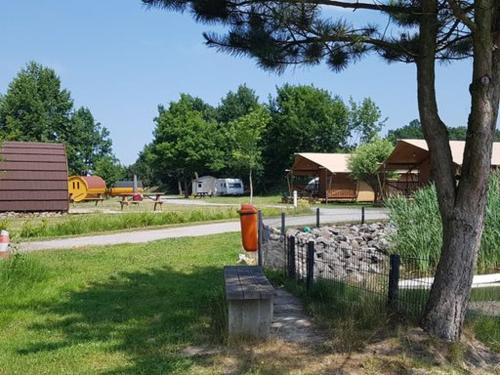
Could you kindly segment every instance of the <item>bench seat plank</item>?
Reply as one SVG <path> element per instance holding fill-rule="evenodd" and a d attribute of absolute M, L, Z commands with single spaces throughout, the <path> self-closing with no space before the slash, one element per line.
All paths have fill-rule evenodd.
<path fill-rule="evenodd" d="M 226 266 L 224 270 L 226 297 L 227 300 L 243 300 L 266 299 L 270 299 L 274 294 L 274 289 L 265 276 L 261 267 L 253 266 Z"/>

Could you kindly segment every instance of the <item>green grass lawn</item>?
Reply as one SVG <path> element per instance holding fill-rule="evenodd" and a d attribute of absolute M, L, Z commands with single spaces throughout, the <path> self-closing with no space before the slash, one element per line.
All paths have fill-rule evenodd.
<path fill-rule="evenodd" d="M 231 204 L 236 204 L 249 203 L 249 196 L 216 196 L 214 197 L 210 197 L 202 198 L 203 201 L 212 203 Z M 267 196 L 253 196 L 253 204 L 258 206 L 263 205 L 282 205 L 281 199 L 281 195 L 271 195 Z M 191 198 L 196 200 L 199 198 Z"/>
<path fill-rule="evenodd" d="M 130 245 L 69 251 L 48 251 L 23 256 L 0 264 L 0 374 L 74 374 L 78 373 L 135 374 L 186 373 L 195 363 L 192 359 L 182 357 L 179 351 L 189 345 L 213 343 L 221 340 L 224 320 L 222 295 L 223 285 L 222 266 L 235 263 L 240 246 L 238 233 L 206 237 L 163 241 L 142 245 Z"/>

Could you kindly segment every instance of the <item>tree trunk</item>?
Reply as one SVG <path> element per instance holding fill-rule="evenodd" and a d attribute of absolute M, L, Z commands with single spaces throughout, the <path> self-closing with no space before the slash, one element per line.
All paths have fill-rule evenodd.
<path fill-rule="evenodd" d="M 183 194 L 182 184 L 180 179 L 178 179 L 178 191 L 180 196 L 184 195 Z"/>
<path fill-rule="evenodd" d="M 250 203 L 253 203 L 253 188 L 252 173 L 252 169 L 250 169 L 249 174 L 249 179 L 250 195 Z"/>
<path fill-rule="evenodd" d="M 436 184 L 439 205 L 443 228 L 443 240 L 441 254 L 422 323 L 423 327 L 431 334 L 449 341 L 455 341 L 460 338 L 470 293 L 473 276 L 484 224 L 484 216 L 487 199 L 487 182 L 490 170 L 492 145 L 498 110 L 498 102 L 500 85 L 498 70 L 498 50 L 493 54 L 493 43 L 491 39 L 493 0 L 476 0 L 475 25 L 473 33 L 474 56 L 473 79 L 470 90 L 472 103 L 460 180 L 457 186 L 455 179 L 455 167 L 452 160 L 446 127 L 439 117 L 435 95 L 434 74 L 437 5 L 435 0 L 424 0 L 420 31 L 420 55 L 417 61 L 417 73 L 419 110 L 424 133 L 430 152 L 433 178 Z"/>
<path fill-rule="evenodd" d="M 185 176 L 184 179 L 184 197 L 187 198 L 189 197 L 189 193 L 188 180 Z"/>

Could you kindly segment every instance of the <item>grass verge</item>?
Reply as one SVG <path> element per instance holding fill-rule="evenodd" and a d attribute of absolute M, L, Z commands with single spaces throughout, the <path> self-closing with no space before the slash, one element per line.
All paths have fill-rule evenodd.
<path fill-rule="evenodd" d="M 182 355 L 182 349 L 192 345 L 218 345 L 224 340 L 225 324 L 222 269 L 224 265 L 234 263 L 240 247 L 238 234 L 224 235 L 164 241 L 143 245 L 130 245 L 70 251 L 49 251 L 27 255 L 19 255 L 0 264 L 0 374 L 41 374 L 86 373 L 131 374 L 188 373 L 197 360 Z"/>
<path fill-rule="evenodd" d="M 59 218 L 26 219 L 21 222 L 5 219 L 0 222 L 0 229 L 10 230 L 13 238 L 22 239 L 46 238 L 106 232 L 128 229 L 133 229 L 151 227 L 157 227 L 175 224 L 182 224 L 234 219 L 239 218 L 238 208 L 218 208 L 198 208 L 186 211 L 144 212 L 116 214 L 92 214 L 70 215 Z M 279 216 L 283 210 L 276 208 L 263 207 L 262 212 L 265 217 Z M 284 210 L 290 215 L 298 215 L 310 212 L 309 208 L 304 207 L 292 210 Z"/>

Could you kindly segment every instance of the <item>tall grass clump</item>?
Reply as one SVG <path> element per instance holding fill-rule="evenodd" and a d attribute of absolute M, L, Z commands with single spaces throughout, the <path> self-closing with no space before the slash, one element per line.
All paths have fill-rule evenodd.
<path fill-rule="evenodd" d="M 0 261 L 0 295 L 7 293 L 11 293 L 16 290 L 25 291 L 36 284 L 45 280 L 48 278 L 48 273 L 46 268 L 42 264 L 32 257 L 25 254 L 15 253 L 8 259 Z"/>
<path fill-rule="evenodd" d="M 410 257 L 419 259 L 418 264 L 421 270 L 425 270 L 436 265 L 439 259 L 442 243 L 442 225 L 439 213 L 436 190 L 433 184 L 416 192 L 414 196 L 410 199 L 400 196 L 390 198 L 387 202 L 391 222 L 395 224 L 397 231 L 391 238 L 394 245 L 393 251 L 400 254 L 404 257 Z M 500 170 L 491 173 L 489 184 L 488 201 L 485 220 L 485 225 L 478 260 L 478 272 L 485 272 L 500 268 Z"/>
<path fill-rule="evenodd" d="M 186 211 L 148 212 L 140 212 L 117 214 L 103 214 L 75 215 L 66 217 L 60 220 L 49 220 L 45 218 L 41 220 L 26 220 L 15 233 L 18 237 L 26 239 L 37 238 L 67 236 L 131 229 L 169 225 L 210 221 L 234 219 L 239 218 L 238 208 L 203 208 Z M 281 208 L 262 208 L 264 217 L 279 216 L 281 212 Z M 292 211 L 294 214 L 310 212 L 310 208 L 300 208 Z"/>
<path fill-rule="evenodd" d="M 239 214 L 236 208 L 231 208 L 225 209 L 215 208 L 205 209 L 206 208 L 187 211 L 174 211 L 157 213 L 151 212 L 127 213 L 121 214 L 87 215 L 79 215 L 71 216 L 58 221 L 52 221 L 45 219 L 39 221 L 31 220 L 25 221 L 21 226 L 17 234 L 21 238 L 36 238 L 66 236 L 139 228 L 208 221 L 234 219 L 238 218 Z M 280 209 L 272 208 L 267 208 L 262 211 L 265 216 L 276 216 L 280 214 Z"/>
<path fill-rule="evenodd" d="M 98 215 L 79 215 L 71 216 L 59 221 L 47 221 L 49 220 L 33 221 L 29 220 L 23 223 L 20 230 L 19 235 L 22 238 L 55 237 L 128 229 L 140 228 L 173 224 L 178 224 L 202 221 L 230 219 L 238 217 L 238 212 L 234 209 L 201 209 L 184 212 L 178 212 L 174 211 L 157 213 L 150 212 Z"/>
<path fill-rule="evenodd" d="M 337 352 L 349 352 L 362 349 L 369 341 L 380 333 L 386 330 L 391 320 L 390 313 L 387 309 L 386 296 L 368 292 L 340 281 L 317 280 L 310 290 L 306 290 L 305 286 L 292 280 L 281 280 L 277 274 L 271 274 L 271 278 L 274 283 L 279 282 L 284 284 L 287 288 L 304 300 L 306 310 L 310 315 L 314 316 L 320 325 L 331 338 L 328 343 Z"/>

